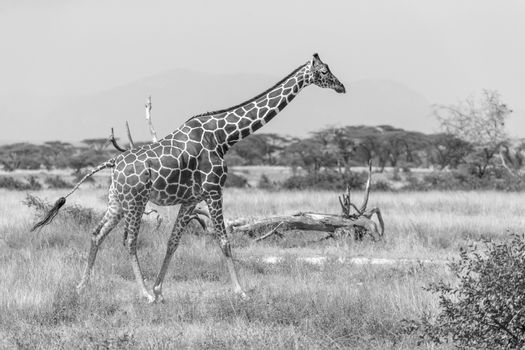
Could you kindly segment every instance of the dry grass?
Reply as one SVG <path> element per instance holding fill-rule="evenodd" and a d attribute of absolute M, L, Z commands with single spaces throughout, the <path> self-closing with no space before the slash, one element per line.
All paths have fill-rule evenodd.
<path fill-rule="evenodd" d="M 33 221 L 33 212 L 21 204 L 25 193 L 0 191 L 0 309 L 0 348 L 57 349 L 83 348 L 198 349 L 436 349 L 430 344 L 418 345 L 414 336 L 402 334 L 400 320 L 415 317 L 425 311 L 436 309 L 436 299 L 421 288 L 428 283 L 449 276 L 442 265 L 431 266 L 416 264 L 383 266 L 339 264 L 336 258 L 357 256 L 426 259 L 445 259 L 455 255 L 459 246 L 466 244 L 467 240 L 484 238 L 505 239 L 508 231 L 522 232 L 525 197 L 514 193 L 372 193 L 370 205 L 382 207 L 387 227 L 387 240 L 384 244 L 360 243 L 345 241 L 291 247 L 283 242 L 252 243 L 242 237 L 233 237 L 234 253 L 239 262 L 242 281 L 249 291 L 250 300 L 239 300 L 230 293 L 229 280 L 217 245 L 211 237 L 186 235 L 172 261 L 164 289 L 166 304 L 148 306 L 139 296 L 125 250 L 122 246 L 122 230 L 118 227 L 104 244 L 97 261 L 93 281 L 82 295 L 77 295 L 74 288 L 80 277 L 89 244 L 89 227 L 79 227 L 71 222 L 58 220 L 40 232 L 31 234 L 27 232 Z M 335 192 L 287 192 L 269 193 L 257 190 L 228 190 L 225 194 L 225 218 L 277 215 L 305 211 L 335 212 L 339 210 Z M 176 208 L 162 208 L 161 213 L 166 219 L 158 233 L 154 231 L 154 224 L 146 222 L 141 233 L 139 254 L 149 286 L 160 265 L 169 231 L 176 212 Z M 73 196 L 70 202 L 103 211 L 105 204 L 105 190 L 86 186 Z M 331 257 L 325 265 L 313 265 L 298 261 L 293 257 L 323 255 Z M 281 255 L 285 261 L 275 265 L 263 263 L 259 257 Z M 64 192 L 52 190 L 36 194 L 53 201 Z"/>

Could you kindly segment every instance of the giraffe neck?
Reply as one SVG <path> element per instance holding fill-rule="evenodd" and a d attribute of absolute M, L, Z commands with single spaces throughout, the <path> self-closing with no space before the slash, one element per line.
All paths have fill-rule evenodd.
<path fill-rule="evenodd" d="M 262 127 L 278 114 L 281 110 L 289 104 L 301 90 L 312 82 L 311 71 L 311 63 L 309 62 L 301 66 L 294 71 L 271 88 L 259 95 L 244 103 L 226 110 L 210 113 L 209 115 L 218 120 L 218 127 L 215 131 L 215 137 L 224 154 L 233 145 Z"/>

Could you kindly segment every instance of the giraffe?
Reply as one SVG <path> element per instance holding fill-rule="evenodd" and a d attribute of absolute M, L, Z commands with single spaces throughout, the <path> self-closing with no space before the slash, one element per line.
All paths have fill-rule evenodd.
<path fill-rule="evenodd" d="M 183 229 L 191 219 L 197 204 L 202 201 L 206 201 L 215 233 L 226 262 L 234 292 L 242 296 L 247 297 L 239 283 L 223 218 L 222 189 L 226 180 L 227 172 L 224 156 L 233 145 L 266 124 L 297 96 L 304 87 L 313 84 L 325 88 L 330 88 L 339 93 L 345 93 L 345 87 L 331 72 L 327 64 L 322 62 L 317 53 L 310 60 L 296 69 L 272 87 L 251 99 L 233 107 L 197 115 L 187 120 L 183 125 L 160 141 L 124 152 L 95 168 L 64 197 L 59 198 L 46 217 L 34 226 L 33 230 L 50 222 L 55 216 L 67 197 L 74 192 L 85 179 L 101 169 L 112 167 L 112 179 L 108 196 L 108 207 L 101 221 L 92 233 L 91 244 L 86 265 L 77 290 L 81 291 L 88 283 L 99 247 L 110 232 L 121 219 L 125 221 L 124 236 L 136 282 L 143 295 L 149 302 L 163 301 L 162 286 L 171 258 L 178 246 Z M 137 239 L 142 215 L 148 202 L 163 206 L 181 205 L 170 235 L 162 264 L 153 286 L 153 295 L 147 290 L 137 255 Z"/>

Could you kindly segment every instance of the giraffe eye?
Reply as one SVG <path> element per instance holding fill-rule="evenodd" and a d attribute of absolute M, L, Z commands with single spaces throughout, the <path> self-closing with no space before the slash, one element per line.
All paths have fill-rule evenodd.
<path fill-rule="evenodd" d="M 327 69 L 322 69 L 321 68 L 320 73 L 324 75 L 327 74 L 328 70 L 327 72 Z"/>

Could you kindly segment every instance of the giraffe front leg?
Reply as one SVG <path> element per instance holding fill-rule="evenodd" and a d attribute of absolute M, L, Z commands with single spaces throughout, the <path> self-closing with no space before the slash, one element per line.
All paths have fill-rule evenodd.
<path fill-rule="evenodd" d="M 150 303 L 154 302 L 155 298 L 149 293 L 145 285 L 143 275 L 138 258 L 137 253 L 137 240 L 140 227 L 140 222 L 143 211 L 143 207 L 142 210 L 137 210 L 133 212 L 126 215 L 126 229 L 128 233 L 127 246 L 130 258 L 130 262 L 135 276 L 136 281 L 143 295 L 148 301 Z"/>
<path fill-rule="evenodd" d="M 162 285 L 171 259 L 173 254 L 176 250 L 179 244 L 180 239 L 182 232 L 184 228 L 190 220 L 192 216 L 193 209 L 195 208 L 195 204 L 182 204 L 179 210 L 178 215 L 171 234 L 167 244 L 167 248 L 165 256 L 160 270 L 157 276 L 153 289 L 156 301 L 163 301 L 162 290 Z"/>
<path fill-rule="evenodd" d="M 233 287 L 234 292 L 244 298 L 246 298 L 246 294 L 241 287 L 237 276 L 237 272 L 233 261 L 230 243 L 227 236 L 222 213 L 222 193 L 217 191 L 218 192 L 212 192 L 206 200 L 214 227 L 216 236 L 217 236 L 222 252 L 225 257 L 227 266 Z"/>
<path fill-rule="evenodd" d="M 145 284 L 142 272 L 138 258 L 136 250 L 136 245 L 137 237 L 133 233 L 128 239 L 128 248 L 130 256 L 130 260 L 135 277 L 140 290 L 149 303 L 155 302 L 155 299 L 148 291 Z"/>

